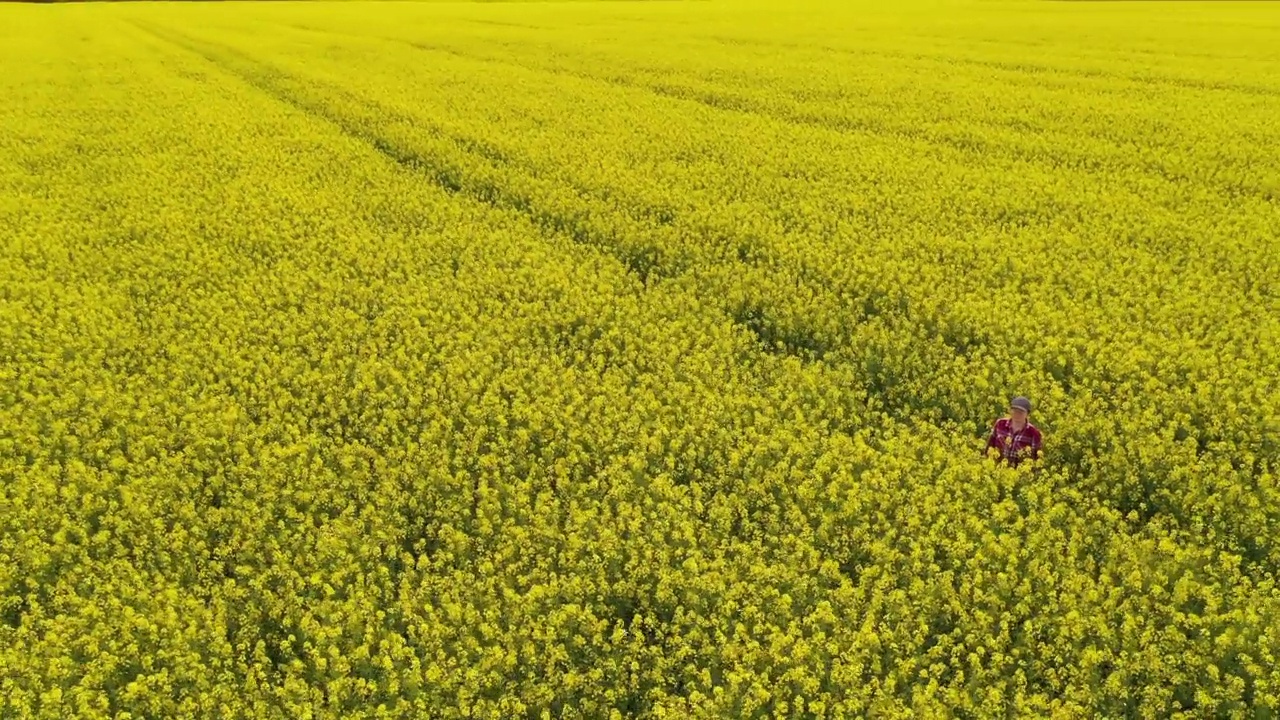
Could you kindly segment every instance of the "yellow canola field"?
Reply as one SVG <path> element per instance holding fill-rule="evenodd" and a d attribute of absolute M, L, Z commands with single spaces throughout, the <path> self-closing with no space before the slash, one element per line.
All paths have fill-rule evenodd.
<path fill-rule="evenodd" d="M 122 4 L 0 7 L 0 718 L 431 718 L 1276 717 L 1280 695 L 1280 7 L 1266 3 L 1086 3 L 912 0 L 903 3 L 723 2 Z M 1047 447 L 1042 462 L 1008 470 L 980 456 L 986 432 L 1012 394 L 1031 395 Z"/>

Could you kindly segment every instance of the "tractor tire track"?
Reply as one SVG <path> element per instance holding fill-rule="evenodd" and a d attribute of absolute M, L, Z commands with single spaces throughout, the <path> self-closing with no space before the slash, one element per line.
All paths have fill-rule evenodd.
<path fill-rule="evenodd" d="M 516 212 L 529 218 L 535 226 L 554 234 L 564 234 L 574 241 L 598 249 L 623 263 L 645 289 L 650 287 L 651 278 L 675 278 L 684 272 L 663 266 L 659 248 L 654 247 L 651 255 L 637 257 L 634 247 L 620 247 L 618 237 L 602 236 L 579 218 L 538 207 L 531 198 L 487 178 L 475 177 L 445 158 L 401 145 L 387 137 L 379 122 L 377 110 L 369 101 L 337 87 L 325 90 L 357 106 L 369 116 L 363 119 L 349 117 L 295 87 L 302 82 L 229 48 L 219 48 L 186 37 L 143 27 L 145 31 L 198 55 L 264 93 L 307 114 L 327 122 L 410 171 L 423 176 L 450 193 L 472 198 L 499 209 Z M 802 326 L 777 321 L 767 307 L 751 304 L 735 310 L 722 307 L 730 322 L 755 337 L 762 353 L 787 355 L 806 361 L 820 360 L 828 348 L 823 341 Z M 1087 488 L 1087 495 L 1106 507 L 1121 508 L 1120 499 L 1111 497 L 1104 486 L 1078 463 L 1063 463 L 1070 476 Z M 889 403 L 884 410 L 896 421 L 906 423 L 915 412 L 906 402 Z M 1261 568 L 1270 567 L 1265 549 L 1251 553 Z M 1165 513 L 1157 507 L 1140 519 L 1143 524 Z M 821 273 L 811 279 L 831 291 L 839 286 L 821 281 Z M 1246 537 L 1219 538 L 1234 543 L 1244 542 Z M 945 343 L 947 339 L 938 334 L 936 339 Z"/>
<path fill-rule="evenodd" d="M 267 66 L 231 48 L 216 46 L 173 33 L 139 25 L 141 29 L 163 40 L 196 54 L 263 93 L 310 116 L 334 126 L 347 136 L 359 141 L 400 166 L 450 193 L 467 197 L 495 208 L 520 214 L 544 232 L 564 235 L 575 242 L 602 250 L 618 259 L 645 287 L 653 280 L 679 274 L 675 269 L 662 265 L 657 247 L 642 241 L 633 246 L 590 226 L 588 218 L 567 215 L 537 205 L 534 199 L 490 178 L 478 177 L 440 153 L 432 153 L 397 142 L 382 132 L 390 122 L 410 120 L 372 105 L 367 99 L 335 86 L 319 89 L 317 94 L 328 94 L 358 109 L 362 116 L 356 117 L 335 110 L 320 99 L 300 90 L 301 81 Z M 501 151 L 471 139 L 451 136 L 415 117 L 412 122 L 442 144 L 455 146 L 460 154 L 498 164 L 505 163 L 508 158 Z"/>
<path fill-rule="evenodd" d="M 426 51 L 443 53 L 466 60 L 491 63 L 644 91 L 674 100 L 695 103 L 717 110 L 771 119 L 795 126 L 804 126 L 844 134 L 864 134 L 888 139 L 921 143 L 927 148 L 946 147 L 970 157 L 988 160 L 997 157 L 1034 166 L 1091 173 L 1132 171 L 1145 176 L 1154 177 L 1174 186 L 1185 184 L 1202 185 L 1230 198 L 1254 198 L 1269 202 L 1280 199 L 1275 189 L 1260 186 L 1214 182 L 1169 170 L 1159 163 L 1100 157 L 1081 152 L 1069 152 L 1060 148 L 1050 151 L 1020 147 L 966 133 L 957 133 L 891 123 L 866 117 L 852 117 L 797 108 L 780 108 L 747 96 L 730 93 L 721 88 L 701 88 L 679 83 L 640 80 L 632 76 L 604 75 L 544 64 L 534 66 L 506 59 L 466 52 L 448 46 L 389 37 L 361 37 L 397 42 Z M 877 55 L 942 62 L 946 60 L 925 55 L 878 53 L 830 48 L 831 52 L 855 55 Z M 984 121 L 982 125 L 1025 133 L 1035 131 L 1023 124 Z M 1014 65 L 973 61 L 1010 72 L 1027 72 Z M 653 72 L 654 68 L 641 68 L 640 72 Z M 1098 79 L 1115 77 L 1099 73 Z"/>
<path fill-rule="evenodd" d="M 385 131 L 398 115 L 342 88 L 327 86 L 317 93 L 330 95 L 359 110 L 358 118 L 333 109 L 328 103 L 296 87 L 304 82 L 267 66 L 235 50 L 191 39 L 178 33 L 139 25 L 141 30 L 196 55 L 274 99 L 338 128 L 344 135 L 356 139 L 403 168 L 426 179 L 447 192 L 473 199 L 495 208 L 520 214 L 545 233 L 564 235 L 576 243 L 596 248 L 623 264 L 645 290 L 660 280 L 674 279 L 688 271 L 697 260 L 672 255 L 659 243 L 650 239 L 629 240 L 593 223 L 591 213 L 573 214 L 539 205 L 533 197 L 491 178 L 482 177 L 441 155 L 394 141 Z M 759 347 L 767 353 L 793 356 L 807 362 L 819 359 L 825 347 L 808 331 L 791 327 L 777 319 L 759 302 L 740 307 L 723 307 L 728 320 L 755 339 Z M 398 121 L 427 129 L 440 142 L 453 145 L 463 154 L 497 163 L 507 162 L 510 157 L 478 140 L 454 137 L 419 118 L 398 117 Z M 744 250 L 740 239 L 720 237 L 713 262 L 743 262 L 737 258 L 752 256 L 753 249 Z M 630 224 L 641 225 L 644 217 L 629 217 Z"/>
<path fill-rule="evenodd" d="M 394 42 L 428 52 L 440 53 L 468 61 L 496 64 L 534 72 L 643 91 L 677 101 L 694 103 L 720 111 L 740 114 L 847 135 L 863 134 L 890 140 L 921 143 L 926 154 L 942 146 L 974 159 L 1003 158 L 1012 162 L 1091 174 L 1129 171 L 1159 179 L 1172 186 L 1190 184 L 1207 187 L 1228 198 L 1253 198 L 1268 202 L 1280 201 L 1280 190 L 1263 186 L 1214 182 L 1170 170 L 1157 162 L 1099 157 L 1086 153 L 1021 147 L 987 139 L 970 133 L 958 133 L 892 123 L 867 117 L 852 117 L 803 109 L 804 99 L 792 99 L 801 107 L 783 108 L 717 87 L 701 88 L 686 84 L 638 79 L 635 75 L 600 74 L 544 63 L 531 65 L 509 59 L 463 51 L 447 45 L 394 37 L 365 35 L 300 26 L 292 26 L 317 33 L 358 38 L 362 40 Z M 880 57 L 944 63 L 950 59 L 930 55 L 856 50 L 818 46 L 828 52 L 864 57 Z M 1047 66 L 1023 66 L 992 61 L 971 61 L 975 64 L 1023 74 L 1054 71 Z M 799 44 L 730 40 L 717 36 L 707 36 L 715 42 L 806 50 L 816 48 Z M 1023 123 L 982 121 L 983 126 L 1033 134 L 1036 129 Z M 1121 77 L 1098 73 L 1085 76 L 1094 80 Z M 639 73 L 654 73 L 657 69 L 641 67 Z M 714 84 L 713 80 L 694 78 Z"/>
<path fill-rule="evenodd" d="M 1121 81 L 1143 86 L 1167 86 L 1180 89 L 1210 92 L 1225 92 L 1264 97 L 1280 97 L 1280 88 L 1244 83 L 1163 75 L 1117 74 L 1096 69 L 1055 66 L 1032 62 L 994 60 L 903 51 L 858 49 L 825 45 L 809 45 L 797 43 L 781 43 L 745 38 L 735 38 L 724 36 L 703 36 L 707 39 L 723 44 L 734 46 L 772 48 L 820 52 L 858 57 L 872 57 L 933 63 L 943 65 L 961 65 L 1006 71 L 1026 76 L 1052 75 L 1092 81 Z M 955 40 L 938 36 L 912 36 L 927 39 Z"/>

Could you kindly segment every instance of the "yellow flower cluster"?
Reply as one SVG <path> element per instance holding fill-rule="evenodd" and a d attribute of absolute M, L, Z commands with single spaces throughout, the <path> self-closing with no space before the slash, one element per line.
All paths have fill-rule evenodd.
<path fill-rule="evenodd" d="M 98 5 L 0 8 L 0 452 L 0 718 L 111 718 L 1270 717 L 1280 712 L 1280 155 L 1280 59 L 1274 51 L 1280 12 L 1266 5 L 907 4 L 751 3 L 558 3 Z M 1045 457 L 1009 470 L 982 456 L 986 434 L 1012 394 L 1030 395 Z"/>

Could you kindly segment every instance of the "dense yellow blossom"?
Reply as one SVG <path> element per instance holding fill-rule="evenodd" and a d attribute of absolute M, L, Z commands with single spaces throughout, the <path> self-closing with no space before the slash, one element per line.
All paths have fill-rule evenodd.
<path fill-rule="evenodd" d="M 1081 717 L 1271 717 L 1280 712 L 1280 153 L 1280 11 L 1270 4 L 975 2 L 725 2 L 106 5 L 0 8 L 0 606 L 0 718 Z M 986 431 L 1014 393 L 1033 397 L 1047 452 L 1036 467 L 1000 468 L 981 456 Z"/>

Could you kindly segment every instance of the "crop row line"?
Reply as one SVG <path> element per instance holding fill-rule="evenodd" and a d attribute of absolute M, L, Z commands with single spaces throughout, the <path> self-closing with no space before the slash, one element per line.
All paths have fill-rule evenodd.
<path fill-rule="evenodd" d="M 512 210 L 530 217 L 542 229 L 553 232 L 566 232 L 574 241 L 599 248 L 619 258 L 646 288 L 651 278 L 676 277 L 688 268 L 673 269 L 663 262 L 663 247 L 651 242 L 629 243 L 615 235 L 603 235 L 589 225 L 582 216 L 568 216 L 538 206 L 531 197 L 491 179 L 477 176 L 439 156 L 423 154 L 420 150 L 407 148 L 388 138 L 377 117 L 358 122 L 291 86 L 287 77 L 267 70 L 251 59 L 237 54 L 238 62 L 189 40 L 179 44 L 194 51 L 265 92 L 302 110 L 332 123 L 408 169 L 425 175 L 450 192 L 468 195 L 496 207 Z M 825 342 L 798 324 L 776 321 L 764 305 L 749 305 L 730 312 L 732 322 L 759 338 L 762 346 L 804 359 L 821 359 L 827 348 Z M 1075 448 L 1074 459 L 1063 462 L 1073 475 L 1095 489 L 1101 499 L 1106 500 L 1105 484 L 1089 480 L 1081 464 L 1087 448 Z M 915 411 L 904 397 L 888 401 L 886 411 L 898 422 L 906 422 Z M 346 97 L 358 107 L 367 107 L 368 100 Z M 1187 509 L 1168 508 L 1178 516 L 1188 516 Z M 1153 508 L 1147 516 L 1147 520 L 1161 513 L 1160 508 Z M 835 286 L 827 285 L 826 290 L 833 291 Z M 335 89 L 334 93 L 351 95 Z"/>
<path fill-rule="evenodd" d="M 519 67 L 523 69 L 647 91 L 671 99 L 696 103 L 719 110 L 753 115 L 800 126 L 807 126 L 844 134 L 858 133 L 949 148 L 973 158 L 1005 157 L 1012 161 L 1091 173 L 1110 171 L 1136 171 L 1174 185 L 1185 183 L 1204 184 L 1229 197 L 1253 197 L 1273 203 L 1278 197 L 1273 189 L 1220 182 L 1215 187 L 1202 180 L 1168 169 L 1156 162 L 1093 157 L 1087 154 L 1066 152 L 1061 149 L 1051 153 L 991 142 L 970 134 L 959 134 L 937 129 L 888 123 L 867 118 L 855 118 L 808 110 L 801 107 L 781 108 L 745 95 L 731 93 L 704 78 L 697 79 L 714 85 L 708 90 L 677 83 L 653 82 L 613 74 L 605 75 L 559 66 L 540 64 L 535 66 L 491 56 L 469 53 L 451 47 L 391 37 L 356 35 L 352 37 L 399 42 L 422 50 L 440 52 L 470 60 Z M 834 52 L 853 55 L 879 55 L 909 59 L 935 59 L 924 55 L 897 54 L 835 48 L 823 48 Z M 999 69 L 1019 73 L 1018 67 L 995 64 Z M 656 68 L 637 68 L 642 72 L 657 72 Z M 306 28 L 315 32 L 342 34 L 331 31 Z M 997 122 L 985 122 L 992 127 L 1007 126 Z M 1021 126 L 1006 125 L 1016 130 L 1025 131 Z"/>

